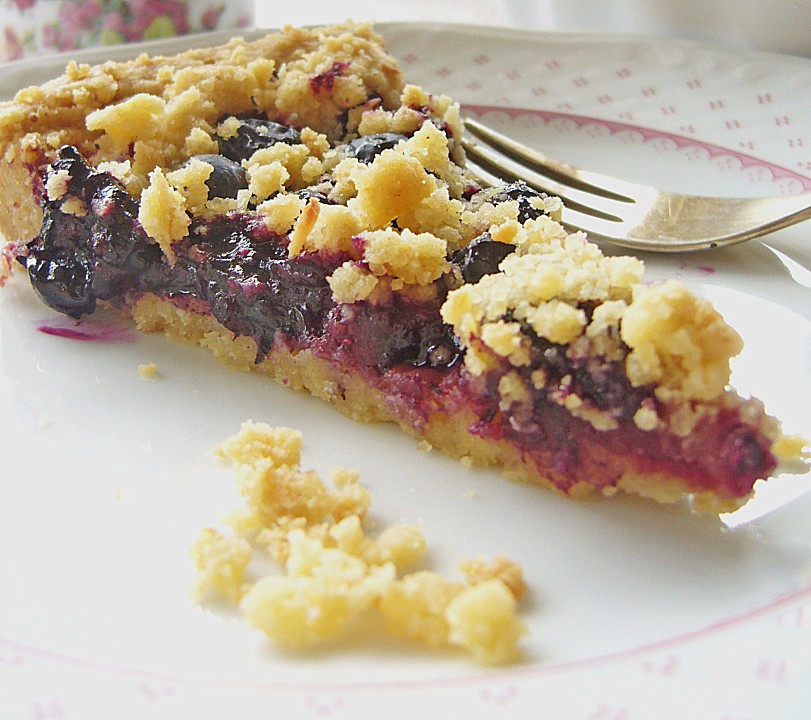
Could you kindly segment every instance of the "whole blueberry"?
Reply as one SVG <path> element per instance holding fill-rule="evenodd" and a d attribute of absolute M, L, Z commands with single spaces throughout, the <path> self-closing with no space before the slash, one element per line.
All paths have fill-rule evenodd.
<path fill-rule="evenodd" d="M 407 137 L 403 134 L 391 132 L 383 132 L 359 137 L 349 142 L 346 146 L 346 153 L 364 163 L 370 163 L 384 150 L 392 148 Z"/>
<path fill-rule="evenodd" d="M 248 187 L 247 177 L 244 168 L 237 162 L 221 155 L 211 154 L 195 155 L 192 159 L 201 161 L 211 166 L 213 170 L 206 182 L 208 189 L 208 198 L 236 198 L 239 191 Z"/>
<path fill-rule="evenodd" d="M 472 283 L 478 282 L 482 277 L 497 272 L 501 261 L 516 249 L 513 245 L 493 240 L 488 232 L 485 232 L 455 253 L 452 258 L 452 262 L 460 271 L 465 282 Z"/>
<path fill-rule="evenodd" d="M 220 153 L 229 159 L 238 162 L 249 158 L 258 150 L 267 148 L 279 143 L 293 145 L 301 143 L 301 136 L 298 130 L 267 119 L 247 117 L 238 117 L 239 124 L 235 134 L 229 137 L 218 137 Z"/>
<path fill-rule="evenodd" d="M 451 368 L 459 362 L 462 357 L 463 352 L 457 339 L 449 329 L 443 327 L 443 333 L 437 337 L 429 336 L 423 339 L 419 346 L 419 350 L 413 364 L 417 367 L 427 367 L 441 369 Z"/>
<path fill-rule="evenodd" d="M 46 304 L 60 312 L 76 318 L 94 312 L 96 304 L 96 297 L 92 289 L 92 279 L 93 275 L 92 262 L 82 252 L 74 252 L 69 248 L 40 248 L 32 251 L 26 259 L 26 265 L 32 286 Z"/>
<path fill-rule="evenodd" d="M 525 181 L 520 181 L 512 183 L 506 184 L 496 192 L 491 199 L 493 202 L 518 201 L 518 221 L 522 223 L 529 219 L 535 219 L 540 216 L 546 214 L 544 210 L 534 207 L 530 202 L 531 199 L 544 197 L 540 192 L 531 187 Z"/>
<path fill-rule="evenodd" d="M 313 188 L 304 188 L 297 191 L 296 195 L 306 201 L 313 198 L 322 204 L 336 204 L 323 192 Z"/>

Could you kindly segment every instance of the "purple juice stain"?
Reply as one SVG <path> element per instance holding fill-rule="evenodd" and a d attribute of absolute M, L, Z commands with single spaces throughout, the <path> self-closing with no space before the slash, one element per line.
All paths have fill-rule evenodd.
<path fill-rule="evenodd" d="M 680 270 L 694 270 L 706 274 L 713 274 L 717 271 L 713 266 L 705 265 L 696 265 L 694 266 L 683 262 L 680 266 Z"/>
<path fill-rule="evenodd" d="M 44 334 L 77 341 L 88 342 L 113 343 L 128 343 L 135 342 L 138 338 L 137 333 L 130 329 L 110 324 L 92 323 L 77 321 L 55 319 L 38 325 L 36 329 Z"/>

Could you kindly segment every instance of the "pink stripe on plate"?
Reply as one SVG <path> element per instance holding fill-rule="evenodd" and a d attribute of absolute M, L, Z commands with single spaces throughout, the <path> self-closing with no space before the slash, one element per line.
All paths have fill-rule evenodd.
<path fill-rule="evenodd" d="M 491 112 L 503 113 L 513 119 L 522 116 L 540 118 L 545 124 L 563 120 L 572 123 L 578 128 L 589 125 L 599 125 L 606 128 L 612 134 L 631 131 L 640 134 L 645 142 L 664 138 L 674 143 L 678 149 L 692 147 L 701 149 L 707 152 L 710 158 L 722 156 L 732 157 L 739 161 L 744 168 L 751 167 L 763 168 L 770 172 L 774 180 L 789 179 L 797 181 L 803 191 L 811 191 L 811 178 L 765 160 L 717 145 L 663 131 L 615 121 L 585 116 L 535 109 L 469 104 L 465 104 L 463 109 L 476 115 L 481 115 Z"/>

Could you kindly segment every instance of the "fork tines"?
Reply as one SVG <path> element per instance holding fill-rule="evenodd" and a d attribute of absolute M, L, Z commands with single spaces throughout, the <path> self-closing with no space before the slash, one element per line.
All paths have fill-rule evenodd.
<path fill-rule="evenodd" d="M 752 239 L 811 218 L 811 192 L 764 197 L 714 197 L 680 194 L 576 168 L 552 159 L 470 118 L 464 120 L 466 135 L 461 141 L 466 152 L 468 170 L 485 186 L 522 180 L 535 190 L 560 197 L 563 202 L 562 223 L 570 230 L 583 230 L 592 238 L 635 249 L 676 252 L 716 248 Z"/>
<path fill-rule="evenodd" d="M 538 191 L 560 197 L 565 207 L 572 211 L 608 221 L 622 222 L 619 212 L 622 205 L 632 204 L 636 201 L 630 196 L 590 182 L 587 175 L 596 176 L 566 165 L 550 158 L 470 118 L 465 118 L 464 125 L 471 137 L 464 137 L 461 141 L 467 156 L 467 165 L 471 172 L 485 184 L 492 185 L 522 180 Z"/>

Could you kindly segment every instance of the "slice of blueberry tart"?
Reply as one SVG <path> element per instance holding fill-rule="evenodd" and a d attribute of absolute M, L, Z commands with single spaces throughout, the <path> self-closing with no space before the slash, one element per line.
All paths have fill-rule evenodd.
<path fill-rule="evenodd" d="M 738 508 L 775 469 L 782 431 L 757 400 L 743 398 L 728 388 L 730 358 L 741 350 L 741 340 L 710 304 L 677 282 L 645 283 L 642 263 L 636 258 L 605 256 L 581 234 L 568 234 L 558 222 L 560 203 L 519 183 L 483 189 L 465 172 L 458 104 L 407 83 L 370 26 L 348 24 L 311 30 L 289 28 L 259 40 L 95 66 L 69 64 L 64 75 L 42 86 L 23 90 L 0 108 L 0 229 L 5 237 L 3 274 L 22 267 L 44 303 L 77 319 L 104 304 L 132 317 L 139 328 L 197 342 L 238 367 L 258 370 L 293 388 L 305 389 L 357 419 L 390 421 L 442 451 L 575 496 L 624 490 L 667 503 L 690 499 L 697 508 L 717 512 Z"/>

